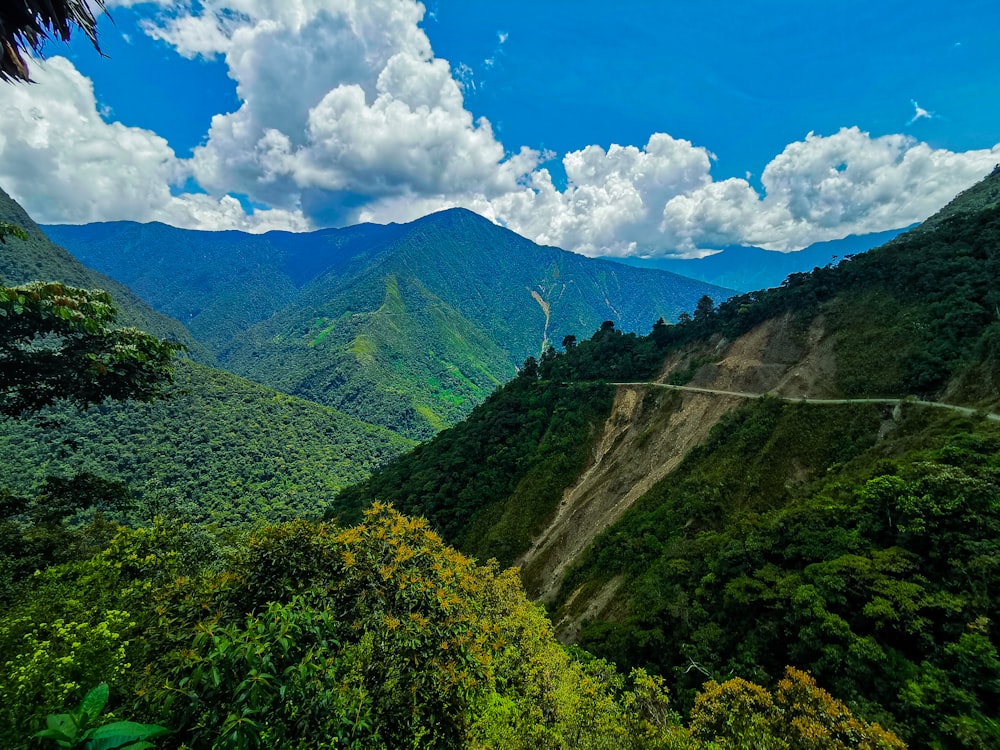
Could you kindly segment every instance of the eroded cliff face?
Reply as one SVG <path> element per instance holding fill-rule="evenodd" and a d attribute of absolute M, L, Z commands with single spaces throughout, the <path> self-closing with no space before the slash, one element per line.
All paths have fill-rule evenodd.
<path fill-rule="evenodd" d="M 549 604 L 557 598 L 566 573 L 599 533 L 617 521 L 650 488 L 673 471 L 725 414 L 746 402 L 745 398 L 721 394 L 673 391 L 644 385 L 620 385 L 609 417 L 586 470 L 564 494 L 556 515 L 518 562 L 530 594 Z M 677 353 L 667 360 L 657 382 L 667 382 L 675 373 L 695 371 L 688 384 L 703 388 L 751 393 L 772 393 L 792 398 L 833 396 L 826 384 L 833 382 L 834 360 L 831 341 L 826 337 L 822 318 L 804 322 L 788 316 L 770 320 L 734 341 L 719 340 Z M 583 619 L 600 616 L 615 606 L 615 594 L 621 582 L 614 578 L 599 591 L 571 592 L 556 619 L 558 632 L 564 640 L 573 640 Z"/>

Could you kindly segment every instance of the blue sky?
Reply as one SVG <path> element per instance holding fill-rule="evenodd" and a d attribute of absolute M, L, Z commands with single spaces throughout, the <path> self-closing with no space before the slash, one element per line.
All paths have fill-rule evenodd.
<path fill-rule="evenodd" d="M 183 226 L 257 231 L 408 219 L 451 205 L 465 205 L 532 238 L 588 254 L 647 255 L 693 254 L 739 242 L 788 251 L 822 240 L 904 226 L 923 218 L 1000 162 L 1000 57 L 992 54 L 991 37 L 1000 26 L 1000 5 L 986 2 L 706 2 L 571 1 L 381 0 L 210 0 L 182 3 L 110 2 L 115 23 L 101 22 L 101 40 L 110 59 L 99 58 L 80 37 L 69 48 L 56 44 L 33 70 L 37 85 L 7 88 L 0 113 L 0 183 L 42 221 L 159 220 Z"/>

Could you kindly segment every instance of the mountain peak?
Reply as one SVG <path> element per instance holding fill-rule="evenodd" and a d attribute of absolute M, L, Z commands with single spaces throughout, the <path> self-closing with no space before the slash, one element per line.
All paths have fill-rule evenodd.
<path fill-rule="evenodd" d="M 447 226 L 453 226 L 457 224 L 488 224 L 494 226 L 498 226 L 489 219 L 474 211 L 463 207 L 451 207 L 424 216 L 409 223 L 410 226 L 422 226 L 440 224 Z"/>

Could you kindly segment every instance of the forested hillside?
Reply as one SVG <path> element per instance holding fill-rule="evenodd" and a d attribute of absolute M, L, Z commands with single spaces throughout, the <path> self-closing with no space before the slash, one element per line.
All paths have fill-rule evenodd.
<path fill-rule="evenodd" d="M 7 222 L 22 229 L 27 234 L 27 239 L 9 238 L 7 242 L 0 245 L 0 280 L 7 285 L 17 285 L 35 281 L 61 281 L 69 285 L 87 289 L 101 289 L 111 293 L 117 306 L 120 325 L 131 325 L 161 337 L 179 341 L 187 347 L 190 356 L 197 361 L 207 364 L 214 363 L 214 356 L 191 335 L 184 326 L 174 319 L 153 309 L 135 293 L 121 283 L 82 264 L 63 249 L 53 244 L 26 212 L 0 188 L 0 222 Z"/>
<path fill-rule="evenodd" d="M 812 273 L 792 275 L 780 288 L 737 296 L 716 307 L 701 305 L 692 319 L 636 338 L 610 329 L 543 359 L 536 371 L 509 384 L 462 423 L 338 498 L 335 508 L 388 497 L 406 512 L 421 513 L 464 551 L 519 562 L 529 592 L 548 601 L 558 633 L 624 668 L 641 667 L 666 677 L 682 707 L 690 707 L 704 679 L 743 678 L 773 685 L 787 663 L 808 671 L 859 715 L 882 722 L 916 747 L 995 747 L 1000 741 L 1000 663 L 993 592 L 1000 583 L 1000 423 L 988 414 L 1000 404 L 996 279 L 1000 277 L 1000 172 L 994 172 L 925 225 L 877 249 Z M 566 450 L 546 459 L 545 443 L 561 433 L 586 456 Z M 531 475 L 549 478 L 542 492 L 522 493 Z M 493 466 L 510 464 L 507 486 L 491 481 Z M 482 456 L 469 446 L 481 432 L 494 441 Z M 981 408 L 971 416 L 922 401 Z M 527 519 L 519 535 L 506 531 L 512 517 Z M 755 400 L 739 394 L 772 394 Z"/>
<path fill-rule="evenodd" d="M 129 223 L 47 227 L 52 237 L 91 264 L 125 282 L 161 310 L 185 322 L 227 369 L 256 381 L 331 406 L 413 437 L 425 438 L 460 419 L 515 372 L 520 363 L 569 335 L 583 338 L 607 319 L 626 331 L 646 330 L 657 319 L 675 320 L 706 294 L 720 301 L 731 292 L 661 271 L 641 270 L 539 246 L 468 211 L 454 208 L 405 225 L 368 225 L 296 235 L 277 231 L 258 236 L 234 232 L 198 232 Z"/>
<path fill-rule="evenodd" d="M 82 413 L 67 403 L 53 406 L 34 419 L 0 421 L 0 485 L 19 495 L 30 495 L 49 477 L 65 478 L 84 473 L 124 484 L 136 505 L 153 514 L 169 510 L 191 520 L 212 521 L 229 526 L 260 518 L 275 520 L 302 516 L 319 517 L 334 494 L 413 445 L 413 441 L 331 409 L 293 397 L 182 358 L 176 364 L 177 377 L 168 397 L 143 404 L 103 404 Z M 0 272 L 8 286 L 31 280 L 59 281 L 88 288 L 110 288 L 118 325 L 134 325 L 189 346 L 190 354 L 212 362 L 213 356 L 176 321 L 153 310 L 120 284 L 85 267 L 63 250 L 50 242 L 23 210 L 5 194 L 0 194 L 0 219 L 25 229 L 27 240 L 11 236 L 0 247 Z"/>
<path fill-rule="evenodd" d="M 461 423 L 417 447 L 365 481 L 342 492 L 326 514 L 354 520 L 372 497 L 392 503 L 405 512 L 428 518 L 439 531 L 470 554 L 482 559 L 495 558 L 502 564 L 512 564 L 527 548 L 556 510 L 566 485 L 584 470 L 600 433 L 597 427 L 606 420 L 612 405 L 614 389 L 598 381 L 652 376 L 664 354 L 653 338 L 624 334 L 607 324 L 588 340 L 572 345 L 564 356 L 551 349 L 538 365 L 532 358 L 517 378 L 500 388 Z M 667 327 L 663 324 L 654 330 L 658 334 Z"/>
<path fill-rule="evenodd" d="M 292 302 L 303 286 L 323 273 L 346 274 L 351 263 L 361 267 L 399 234 L 399 227 L 368 225 L 299 234 L 275 231 L 260 235 L 236 231 L 207 232 L 181 229 L 160 223 L 108 222 L 83 225 L 47 225 L 42 228 L 49 238 L 69 250 L 80 262 L 110 275 L 133 290 L 155 308 L 185 323 L 196 337 L 216 354 L 227 347 L 245 328 L 266 319 Z"/>
<path fill-rule="evenodd" d="M 31 494 L 47 476 L 69 477 L 83 472 L 123 483 L 129 490 L 139 519 L 147 521 L 157 514 L 173 515 L 188 520 L 234 526 L 260 519 L 275 521 L 300 517 L 320 517 L 335 493 L 413 446 L 412 441 L 339 412 L 268 389 L 225 372 L 181 360 L 171 395 L 145 404 L 107 404 L 82 413 L 66 407 L 49 409 L 37 420 L 0 422 L 0 485 L 18 494 Z"/>

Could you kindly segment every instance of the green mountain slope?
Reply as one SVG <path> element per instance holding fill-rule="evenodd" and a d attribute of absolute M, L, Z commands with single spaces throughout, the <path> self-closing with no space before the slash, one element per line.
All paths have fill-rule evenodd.
<path fill-rule="evenodd" d="M 23 228 L 28 236 L 27 240 L 8 238 L 6 244 L 0 244 L 0 277 L 6 285 L 19 285 L 34 281 L 57 280 L 72 286 L 89 289 L 102 289 L 111 293 L 118 311 L 118 322 L 124 326 L 133 326 L 162 337 L 177 340 L 187 345 L 189 355 L 197 361 L 207 364 L 214 363 L 214 356 L 192 337 L 191 333 L 179 322 L 151 308 L 149 304 L 121 283 L 86 266 L 60 247 L 54 244 L 16 201 L 0 188 L 0 219 Z"/>
<path fill-rule="evenodd" d="M 125 482 L 140 504 L 165 510 L 179 503 L 189 517 L 231 525 L 258 516 L 272 519 L 321 515 L 333 494 L 413 445 L 412 441 L 329 408 L 284 395 L 226 372 L 179 360 L 174 396 L 149 403 L 110 404 L 81 413 L 70 410 L 47 412 L 40 421 L 0 420 L 0 486 L 27 495 L 47 476 L 65 476 L 85 472 Z M 119 323 L 142 327 L 164 337 L 174 337 L 188 344 L 194 356 L 211 361 L 215 358 L 191 336 L 181 324 L 152 309 L 121 284 L 86 267 L 47 239 L 21 207 L 4 194 L 0 194 L 0 219 L 19 225 L 30 234 L 27 241 L 10 238 L 0 248 L 0 273 L 8 285 L 39 279 L 109 290 L 119 311 Z"/>
<path fill-rule="evenodd" d="M 234 371 L 299 396 L 327 404 L 414 437 L 427 437 L 463 416 L 514 371 L 505 352 L 482 331 L 411 276 L 367 275 L 339 289 L 334 301 L 324 302 L 325 291 L 321 286 L 304 291 L 301 302 L 247 331 L 232 348 L 221 353 L 223 361 Z"/>
<path fill-rule="evenodd" d="M 627 331 L 644 328 L 660 317 L 675 319 L 705 294 L 721 300 L 730 292 L 664 272 L 635 269 L 538 246 L 466 210 L 452 209 L 406 225 L 370 225 L 298 235 L 274 232 L 259 237 L 245 234 L 188 232 L 158 225 L 117 224 L 49 227 L 48 232 L 86 261 L 130 284 L 160 309 L 186 322 L 229 370 L 261 382 L 332 406 L 415 437 L 426 437 L 466 415 L 529 356 L 539 356 L 545 347 L 570 335 L 584 337 L 608 319 Z"/>
<path fill-rule="evenodd" d="M 683 324 L 657 328 L 646 338 L 606 331 L 541 363 L 539 377 L 519 377 L 457 426 L 336 499 L 331 510 L 346 515 L 375 497 L 390 499 L 405 512 L 422 513 L 467 553 L 518 563 L 528 590 L 548 604 L 560 635 L 624 666 L 642 666 L 667 676 L 683 706 L 706 677 L 775 681 L 786 663 L 807 670 L 860 715 L 887 724 L 916 747 L 994 747 L 1000 740 L 1000 633 L 994 625 L 1000 613 L 993 593 L 1000 584 L 1000 421 L 984 416 L 1000 404 L 1000 320 L 995 280 L 1000 277 L 1000 205 L 982 196 L 1000 195 L 1000 173 L 995 173 L 926 225 L 838 266 L 792 276 L 781 288 L 741 295 Z M 920 403 L 922 399 L 983 409 L 970 416 Z M 489 448 L 479 455 L 472 437 L 489 435 Z M 586 400 L 569 394 L 595 388 Z M 771 394 L 760 400 L 738 393 Z"/>
<path fill-rule="evenodd" d="M 707 290 L 721 297 L 727 293 L 665 273 L 645 272 L 587 259 L 553 248 L 542 248 L 467 211 L 453 209 L 415 222 L 365 267 L 364 273 L 344 281 L 338 273 L 327 273 L 306 286 L 294 304 L 253 328 L 219 356 L 234 371 L 417 437 L 426 437 L 461 418 L 499 384 L 510 378 L 521 361 L 567 335 L 586 336 L 608 318 L 632 329 L 661 316 L 674 318 Z"/>
<path fill-rule="evenodd" d="M 49 412 L 41 423 L 0 422 L 0 485 L 22 494 L 30 493 L 47 475 L 65 476 L 85 472 L 124 482 L 140 505 L 164 512 L 177 506 L 188 519 L 235 525 L 260 517 L 274 520 L 321 515 L 335 493 L 414 445 L 404 438 L 325 407 L 282 394 L 218 370 L 183 361 L 178 363 L 175 396 L 152 402 L 107 405 L 87 412 Z"/>
<path fill-rule="evenodd" d="M 196 337 L 214 352 L 221 351 L 246 328 L 269 317 L 293 301 L 303 285 L 322 272 L 341 271 L 352 262 L 360 264 L 394 235 L 393 229 L 363 225 L 344 230 L 327 230 L 301 235 L 281 231 L 257 235 L 235 231 L 205 232 L 180 229 L 159 223 L 111 222 L 82 225 L 56 225 L 43 227 L 50 239 L 67 247 L 82 262 L 121 281 L 157 309 L 185 323 Z"/>

